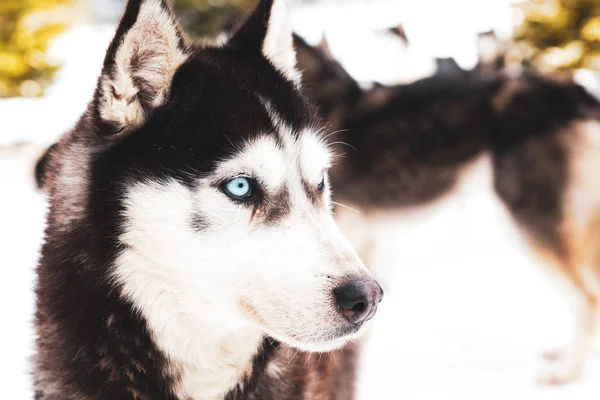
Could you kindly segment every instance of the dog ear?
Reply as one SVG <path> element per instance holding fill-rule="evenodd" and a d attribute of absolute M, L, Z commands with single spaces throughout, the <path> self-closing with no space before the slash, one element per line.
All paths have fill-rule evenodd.
<path fill-rule="evenodd" d="M 125 132 L 142 124 L 149 113 L 164 102 L 170 90 L 172 79 L 177 69 L 187 58 L 188 48 L 181 29 L 176 20 L 173 12 L 166 0 L 129 0 L 120 22 L 115 36 L 107 51 L 95 98 L 96 109 L 100 117 L 115 133 Z"/>
<path fill-rule="evenodd" d="M 323 54 L 329 59 L 331 60 L 335 60 L 335 58 L 332 51 L 328 40 L 325 34 L 323 34 L 321 39 L 318 45 L 318 47 Z"/>
<path fill-rule="evenodd" d="M 300 74 L 296 68 L 296 53 L 294 47 L 292 26 L 290 17 L 287 7 L 286 0 L 261 0 L 256 8 L 246 21 L 235 33 L 228 44 L 245 51 L 258 51 L 286 78 L 299 86 L 301 78 Z"/>

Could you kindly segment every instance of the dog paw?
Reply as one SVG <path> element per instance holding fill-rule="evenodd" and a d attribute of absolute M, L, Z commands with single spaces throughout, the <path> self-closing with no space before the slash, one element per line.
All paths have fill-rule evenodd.
<path fill-rule="evenodd" d="M 582 370 L 580 366 L 568 361 L 564 359 L 564 352 L 553 352 L 550 356 L 554 356 L 553 361 L 559 362 L 551 365 L 550 365 L 539 375 L 538 382 L 543 385 L 562 385 L 576 380 L 581 376 Z"/>

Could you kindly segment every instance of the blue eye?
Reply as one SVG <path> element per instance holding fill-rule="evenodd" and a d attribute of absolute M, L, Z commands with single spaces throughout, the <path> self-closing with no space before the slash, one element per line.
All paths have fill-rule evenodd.
<path fill-rule="evenodd" d="M 234 198 L 246 198 L 252 196 L 252 189 L 249 178 L 243 177 L 236 177 L 227 182 L 224 187 L 227 194 Z"/>

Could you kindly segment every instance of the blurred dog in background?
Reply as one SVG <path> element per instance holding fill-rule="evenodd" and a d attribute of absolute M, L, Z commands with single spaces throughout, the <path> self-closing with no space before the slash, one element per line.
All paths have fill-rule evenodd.
<path fill-rule="evenodd" d="M 562 352 L 549 354 L 554 364 L 541 378 L 545 383 L 563 383 L 579 377 L 592 350 L 598 323 L 600 292 L 600 191 L 595 183 L 595 171 L 600 170 L 600 102 L 571 79 L 546 78 L 531 71 L 510 72 L 504 45 L 491 32 L 480 35 L 480 61 L 473 71 L 463 71 L 452 59 L 438 60 L 437 74 L 410 84 L 393 86 L 375 85 L 369 89 L 362 89 L 332 56 L 330 51 L 309 46 L 300 38 L 296 38 L 300 63 L 308 89 L 312 91 L 330 121 L 335 151 L 345 155 L 339 158 L 331 176 L 337 202 L 358 210 L 359 214 L 342 207 L 336 210 L 337 221 L 365 258 L 365 262 L 377 273 L 380 267 L 368 257 L 377 251 L 381 227 L 399 223 L 389 216 L 399 211 L 425 207 L 449 195 L 475 163 L 485 163 L 493 177 L 494 190 L 529 239 L 532 248 L 547 260 L 549 266 L 560 273 L 577 293 L 579 321 L 573 343 Z M 394 228 L 383 229 L 387 236 Z"/>

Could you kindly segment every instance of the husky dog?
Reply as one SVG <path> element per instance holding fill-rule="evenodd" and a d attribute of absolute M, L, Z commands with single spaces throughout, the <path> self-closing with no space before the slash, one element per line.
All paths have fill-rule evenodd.
<path fill-rule="evenodd" d="M 331 182 L 336 191 L 335 200 L 360 211 L 360 215 L 344 209 L 335 211 L 338 223 L 373 271 L 379 272 L 378 260 L 384 260 L 388 268 L 391 250 L 378 231 L 393 232 L 394 216 L 403 210 L 414 210 L 425 207 L 451 193 L 474 164 L 482 160 L 489 165 L 495 192 L 530 240 L 532 248 L 568 281 L 578 296 L 579 324 L 572 344 L 559 354 L 550 354 L 554 362 L 541 378 L 544 383 L 563 383 L 579 377 L 592 350 L 600 315 L 600 187 L 595 181 L 596 171 L 600 171 L 600 102 L 572 80 L 556 80 L 525 71 L 517 77 L 498 75 L 504 64 L 472 70 L 470 75 L 441 73 L 411 84 L 362 90 L 330 55 L 297 39 L 298 56 L 313 95 L 332 118 L 333 142 L 341 144 L 333 150 L 346 153 L 331 171 Z"/>
<path fill-rule="evenodd" d="M 108 51 L 93 100 L 73 130 L 65 135 L 45 159 L 45 187 L 50 204 L 45 242 L 37 272 L 36 350 L 33 374 L 36 399 L 233 399 L 352 398 L 347 365 L 301 352 L 324 352 L 337 349 L 358 335 L 376 311 L 383 292 L 339 230 L 332 217 L 327 171 L 333 160 L 322 135 L 323 125 L 302 93 L 285 0 L 263 0 L 227 43 L 218 47 L 193 48 L 184 38 L 168 4 L 163 0 L 130 0 Z"/>

